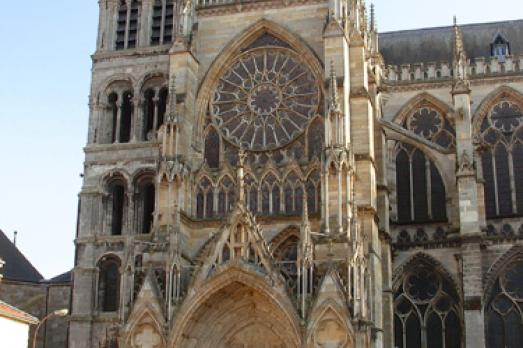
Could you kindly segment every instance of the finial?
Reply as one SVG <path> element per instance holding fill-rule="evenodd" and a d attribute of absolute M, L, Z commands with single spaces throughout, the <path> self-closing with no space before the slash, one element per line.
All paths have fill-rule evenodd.
<path fill-rule="evenodd" d="M 453 20 L 454 26 L 457 26 L 457 17 L 458 16 L 454 15 Z"/>

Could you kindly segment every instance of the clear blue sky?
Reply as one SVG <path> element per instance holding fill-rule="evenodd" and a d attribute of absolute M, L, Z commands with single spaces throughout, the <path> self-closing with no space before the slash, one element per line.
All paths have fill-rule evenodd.
<path fill-rule="evenodd" d="M 91 60 L 90 56 L 94 51 L 98 17 L 98 1 L 94 0 L 7 1 L 0 9 L 0 41 L 2 45 L 0 57 L 0 228 L 11 238 L 14 230 L 18 230 L 18 246 L 33 264 L 48 278 L 71 268 L 73 263 L 77 202 L 77 195 L 80 189 L 84 146 L 86 141 Z M 459 23 L 468 23 L 523 18 L 523 3 L 519 0 L 505 0 L 494 6 L 490 0 L 468 1 L 375 0 L 379 31 L 451 25 L 453 15 L 457 15 Z"/>

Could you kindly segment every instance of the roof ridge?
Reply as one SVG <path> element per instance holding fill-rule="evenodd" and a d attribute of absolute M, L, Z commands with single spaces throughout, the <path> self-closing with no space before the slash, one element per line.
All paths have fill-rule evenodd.
<path fill-rule="evenodd" d="M 443 25 L 441 26 L 427 27 L 408 29 L 394 30 L 382 32 L 379 32 L 379 35 L 387 35 L 391 34 L 421 31 L 434 31 L 444 29 L 452 29 L 454 25 Z M 523 22 L 523 19 L 515 19 L 511 20 L 500 21 L 486 22 L 479 22 L 464 24 L 459 24 L 460 29 L 461 28 L 473 27 L 477 26 L 492 25 L 507 24 L 517 22 Z"/>

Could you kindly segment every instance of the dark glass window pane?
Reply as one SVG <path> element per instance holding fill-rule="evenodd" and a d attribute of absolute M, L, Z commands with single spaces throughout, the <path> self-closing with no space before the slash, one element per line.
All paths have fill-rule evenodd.
<path fill-rule="evenodd" d="M 398 219 L 400 223 L 411 222 L 411 213 L 410 190 L 410 165 L 408 156 L 406 152 L 402 150 L 398 154 L 396 158 L 396 173 L 397 195 L 397 199 Z"/>
<path fill-rule="evenodd" d="M 205 216 L 208 218 L 212 217 L 214 215 L 213 211 L 213 207 L 214 197 L 212 190 L 209 190 L 206 195 L 206 209 Z"/>
<path fill-rule="evenodd" d="M 523 214 L 523 146 L 520 142 L 513 147 L 513 160 L 514 176 L 516 192 L 517 214 Z"/>
<path fill-rule="evenodd" d="M 147 90 L 144 94 L 144 102 L 143 106 L 144 118 L 144 124 L 142 138 L 144 140 L 148 140 L 152 138 L 152 132 L 154 125 L 154 90 Z"/>
<path fill-rule="evenodd" d="M 408 318 L 406 324 L 406 348 L 421 348 L 421 332 L 420 323 L 416 314 L 412 313 Z"/>
<path fill-rule="evenodd" d="M 210 128 L 205 140 L 205 150 L 204 157 L 207 163 L 210 168 L 218 168 L 219 166 L 220 143 L 220 139 L 218 133 L 214 128 Z"/>
<path fill-rule="evenodd" d="M 445 340 L 446 344 L 445 348 L 461 348 L 461 327 L 460 320 L 454 312 L 450 312 L 447 317 L 445 321 Z"/>
<path fill-rule="evenodd" d="M 505 216 L 512 214 L 512 203 L 510 181 L 509 166 L 508 159 L 508 155 L 505 146 L 502 144 L 498 144 L 495 149 L 496 170 L 496 174 L 498 193 L 499 211 L 500 215 Z"/>
<path fill-rule="evenodd" d="M 113 235 L 121 235 L 122 233 L 123 220 L 124 204 L 124 193 L 125 191 L 123 185 L 114 185 L 112 188 L 112 210 L 111 233 Z"/>
<path fill-rule="evenodd" d="M 155 189 L 154 184 L 149 184 L 144 188 L 143 197 L 143 208 L 142 229 L 141 233 L 149 233 L 151 229 L 153 221 L 153 215 L 155 207 Z"/>
<path fill-rule="evenodd" d="M 121 143 L 125 143 L 129 142 L 131 134 L 132 112 L 133 112 L 132 97 L 133 99 L 132 93 L 126 91 L 123 95 L 123 100 L 121 108 L 120 131 L 119 139 Z"/>
<path fill-rule="evenodd" d="M 436 313 L 432 312 L 429 316 L 427 323 L 427 348 L 443 348 L 443 332 L 442 323 L 440 317 Z"/>
<path fill-rule="evenodd" d="M 487 336 L 487 347 L 490 348 L 505 347 L 505 338 L 503 320 L 501 316 L 491 308 L 489 308 L 486 314 Z"/>
<path fill-rule="evenodd" d="M 264 214 L 269 214 L 270 212 L 270 196 L 269 189 L 264 185 L 262 189 L 262 210 Z"/>
<path fill-rule="evenodd" d="M 157 129 L 158 129 L 163 125 L 167 106 L 168 94 L 168 89 L 166 88 L 162 88 L 159 93 L 158 110 Z"/>
<path fill-rule="evenodd" d="M 256 213 L 258 209 L 258 191 L 256 187 L 252 187 L 250 191 L 249 200 L 249 207 L 251 211 L 251 212 Z"/>
<path fill-rule="evenodd" d="M 495 192 L 493 169 L 492 154 L 489 150 L 482 155 L 482 163 L 484 183 L 484 190 L 485 200 L 486 214 L 488 218 L 496 216 Z"/>
<path fill-rule="evenodd" d="M 420 151 L 416 150 L 413 156 L 412 161 L 413 192 L 414 202 L 415 222 L 424 222 L 428 220 L 427 188 L 426 163 L 424 154 Z"/>
<path fill-rule="evenodd" d="M 278 214 L 280 211 L 280 190 L 278 186 L 274 186 L 273 190 L 272 191 L 272 205 L 273 211 L 272 209 L 273 214 Z"/>
<path fill-rule="evenodd" d="M 199 218 L 203 218 L 204 213 L 204 197 L 202 192 L 198 192 L 196 199 L 197 200 L 196 204 L 197 208 L 197 217 Z"/>
<path fill-rule="evenodd" d="M 402 323 L 400 319 L 396 314 L 394 317 L 394 327 L 395 347 L 402 348 L 403 348 L 403 328 Z"/>
<path fill-rule="evenodd" d="M 432 212 L 432 216 L 433 220 L 438 221 L 444 221 L 447 219 L 446 212 L 446 194 L 444 185 L 440 174 L 438 170 L 432 162 L 431 164 L 431 184 Z"/>
<path fill-rule="evenodd" d="M 324 141 L 323 139 L 324 135 L 324 131 L 323 122 L 318 118 L 309 126 L 308 135 L 308 149 L 309 159 L 316 158 L 320 158 L 323 145 Z"/>
<path fill-rule="evenodd" d="M 118 310 L 119 304 L 119 264 L 114 260 L 109 260 L 102 263 L 100 267 L 99 286 L 98 294 L 100 303 L 100 309 L 105 312 L 110 312 Z"/>
<path fill-rule="evenodd" d="M 506 334 L 505 332 L 506 338 L 507 348 L 519 348 L 523 347 L 523 328 L 521 315 L 515 310 L 513 310 L 505 317 L 505 321 L 506 329 L 505 327 Z"/>

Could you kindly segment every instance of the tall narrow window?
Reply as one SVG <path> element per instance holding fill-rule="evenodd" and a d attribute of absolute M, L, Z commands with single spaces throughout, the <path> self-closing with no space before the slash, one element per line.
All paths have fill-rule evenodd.
<path fill-rule="evenodd" d="M 118 111 L 118 107 L 117 103 L 118 101 L 118 97 L 117 93 L 112 92 L 109 96 L 108 98 L 109 110 L 108 110 L 110 117 L 111 120 L 110 125 L 111 125 L 110 130 L 110 142 L 112 143 L 116 142 L 116 136 Z"/>
<path fill-rule="evenodd" d="M 411 223 L 440 222 L 446 221 L 447 217 L 446 210 L 446 195 L 444 183 L 438 170 L 432 161 L 427 158 L 424 153 L 410 145 L 399 143 L 397 148 L 396 159 L 396 190 L 398 223 L 402 224 Z"/>
<path fill-rule="evenodd" d="M 159 93 L 158 104 L 158 116 L 156 128 L 157 130 L 162 126 L 164 122 L 167 105 L 168 95 L 168 89 L 165 87 L 160 89 Z"/>
<path fill-rule="evenodd" d="M 144 96 L 143 109 L 143 122 L 144 122 L 142 130 L 143 131 L 142 136 L 142 140 L 146 140 L 145 141 L 153 139 L 154 135 L 154 125 L 155 103 L 154 98 L 155 100 L 155 92 L 153 89 L 145 90 Z"/>
<path fill-rule="evenodd" d="M 150 233 L 152 227 L 153 221 L 153 217 L 155 206 L 155 187 L 153 183 L 146 183 L 142 188 L 140 193 L 141 197 L 141 233 L 145 234 Z"/>
<path fill-rule="evenodd" d="M 196 194 L 196 214 L 198 218 L 208 218 L 213 217 L 214 213 L 214 193 L 211 181 L 207 177 L 203 177 L 199 182 Z"/>
<path fill-rule="evenodd" d="M 123 99 L 121 105 L 121 110 L 119 130 L 119 142 L 126 143 L 130 141 L 131 136 L 131 132 L 133 111 L 133 107 L 132 100 L 133 96 L 131 92 L 127 91 L 123 93 Z"/>
<path fill-rule="evenodd" d="M 316 158 L 320 159 L 324 141 L 324 128 L 323 123 L 320 118 L 316 118 L 309 126 L 307 131 L 308 153 L 309 160 Z"/>
<path fill-rule="evenodd" d="M 401 348 L 461 348 L 462 321 L 460 317 L 461 309 L 459 297 L 455 288 L 449 279 L 427 262 L 417 260 L 413 267 L 399 279 L 394 295 L 395 346 Z"/>
<path fill-rule="evenodd" d="M 519 105 L 509 100 L 502 100 L 489 111 L 482 121 L 480 131 L 483 142 L 488 145 L 488 149 L 482 154 L 482 162 L 484 183 L 485 203 L 487 218 L 500 217 L 507 217 L 523 214 L 523 190 L 520 186 L 523 182 L 522 166 L 523 156 L 523 114 Z"/>
<path fill-rule="evenodd" d="M 487 348 L 493 348 L 501 347 L 512 348 L 516 348 L 523 347 L 523 315 L 521 312 L 521 304 L 523 301 L 523 255 L 519 255 L 518 257 L 508 263 L 504 270 L 498 277 L 495 282 L 487 302 L 485 312 L 486 332 Z"/>
<path fill-rule="evenodd" d="M 98 297 L 98 302 L 99 310 L 106 312 L 112 312 L 117 311 L 119 307 L 120 279 L 120 261 L 115 257 L 108 257 L 101 261 L 99 265 Z"/>
<path fill-rule="evenodd" d="M 125 190 L 123 184 L 115 183 L 110 187 L 111 193 L 111 235 L 120 235 L 122 234 L 124 214 L 125 196 Z"/>
<path fill-rule="evenodd" d="M 151 34 L 151 45 L 159 45 L 172 42 L 173 37 L 174 21 L 174 0 L 156 0 L 153 7 L 152 27 Z"/>
<path fill-rule="evenodd" d="M 136 47 L 137 43 L 138 30 L 139 26 L 140 6 L 137 0 L 121 0 L 119 3 L 118 10 L 116 32 L 116 39 L 115 48 L 118 50 Z"/>
<path fill-rule="evenodd" d="M 226 175 L 221 181 L 219 186 L 218 201 L 218 214 L 221 216 L 225 216 L 225 214 L 231 211 L 234 205 L 235 201 L 235 186 L 232 180 Z"/>

